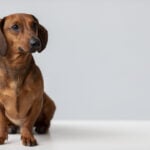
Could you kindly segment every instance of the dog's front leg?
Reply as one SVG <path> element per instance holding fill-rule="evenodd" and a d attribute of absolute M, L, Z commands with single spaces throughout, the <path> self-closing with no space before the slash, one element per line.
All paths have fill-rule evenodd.
<path fill-rule="evenodd" d="M 35 103 L 33 107 L 31 109 L 23 124 L 21 126 L 21 136 L 22 144 L 26 146 L 33 146 L 37 145 L 36 139 L 34 137 L 32 131 L 32 127 L 33 129 L 34 124 L 38 117 L 40 113 L 41 107 L 41 105 L 36 103 Z"/>
<path fill-rule="evenodd" d="M 8 130 L 7 119 L 4 112 L 4 108 L 0 107 L 0 144 L 4 144 L 5 141 L 8 137 Z"/>

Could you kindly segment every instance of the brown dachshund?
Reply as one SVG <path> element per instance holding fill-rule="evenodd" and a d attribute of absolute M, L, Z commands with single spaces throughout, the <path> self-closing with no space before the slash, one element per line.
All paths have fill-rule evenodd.
<path fill-rule="evenodd" d="M 43 26 L 39 24 L 38 20 L 32 15 L 28 14 L 15 14 L 4 17 L 0 21 L 0 144 L 4 143 L 8 136 L 8 132 L 16 133 L 19 127 L 20 130 L 22 143 L 26 146 L 32 146 L 37 145 L 36 139 L 34 137 L 32 131 L 34 126 L 37 133 L 46 133 L 48 130 L 50 125 L 50 121 L 52 118 L 55 111 L 55 105 L 53 101 L 45 94 L 44 89 L 43 80 L 40 69 L 36 65 L 32 55 L 33 52 L 40 52 L 44 50 L 46 46 L 48 39 L 48 35 L 47 31 Z"/>

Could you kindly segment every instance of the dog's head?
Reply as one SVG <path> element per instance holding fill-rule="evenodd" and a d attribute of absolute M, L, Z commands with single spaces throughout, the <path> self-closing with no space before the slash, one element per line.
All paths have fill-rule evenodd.
<path fill-rule="evenodd" d="M 48 33 L 46 29 L 41 25 L 39 23 L 38 19 L 36 19 L 33 15 L 27 14 L 14 14 L 3 18 L 3 19 L 0 20 L 0 55 L 4 56 L 6 55 L 8 50 L 13 51 L 13 53 L 22 53 L 24 54 L 33 52 L 37 51 L 40 52 L 45 49 L 48 39 Z"/>

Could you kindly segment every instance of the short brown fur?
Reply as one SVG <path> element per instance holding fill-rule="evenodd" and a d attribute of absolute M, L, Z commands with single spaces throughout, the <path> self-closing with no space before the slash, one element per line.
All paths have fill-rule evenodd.
<path fill-rule="evenodd" d="M 29 14 L 14 14 L 3 18 L 0 21 L 0 144 L 4 143 L 8 136 L 8 126 L 13 134 L 14 134 L 19 126 L 20 128 L 22 144 L 28 146 L 33 146 L 37 144 L 36 140 L 33 135 L 32 130 L 35 125 L 35 131 L 39 133 L 46 133 L 50 125 L 50 121 L 54 115 L 55 109 L 55 105 L 51 98 L 47 96 L 44 90 L 43 80 L 42 75 L 40 70 L 35 63 L 31 52 L 35 51 L 35 47 L 33 50 L 30 44 L 31 38 L 35 37 L 41 43 L 36 47 L 36 51 L 41 52 L 46 46 L 48 38 L 48 34 L 46 29 L 41 25 L 35 17 Z M 13 26 L 16 25 L 20 27 Z"/>

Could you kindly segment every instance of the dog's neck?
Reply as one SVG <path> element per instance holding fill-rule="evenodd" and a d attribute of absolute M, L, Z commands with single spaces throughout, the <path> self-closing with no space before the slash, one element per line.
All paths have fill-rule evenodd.
<path fill-rule="evenodd" d="M 24 81 L 24 79 L 27 75 L 29 72 L 29 71 L 34 64 L 35 66 L 34 60 L 31 54 L 16 54 L 12 56 L 10 55 L 6 55 L 5 57 L 1 57 L 0 60 L 0 68 L 4 69 L 6 72 L 6 73 L 9 77 L 10 78 L 15 79 L 13 80 L 18 80 L 18 78 L 22 78 Z"/>
<path fill-rule="evenodd" d="M 10 69 L 15 70 L 16 70 L 20 71 L 24 69 L 29 65 L 30 65 L 31 61 L 33 61 L 33 58 L 31 54 L 30 53 L 24 54 L 16 53 L 18 54 L 9 55 L 9 54 L 4 57 L 3 60 L 4 62 L 5 60 L 6 65 L 8 65 Z"/>

